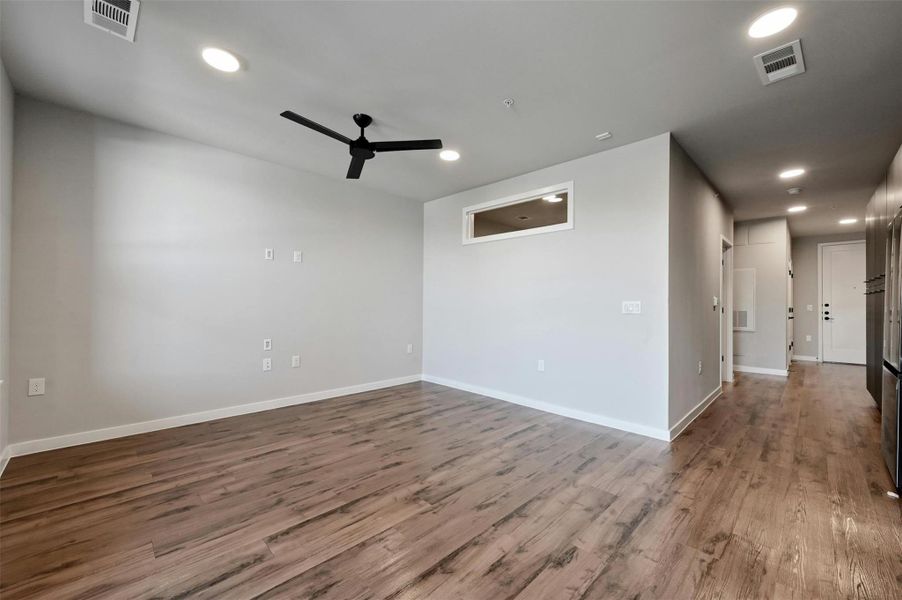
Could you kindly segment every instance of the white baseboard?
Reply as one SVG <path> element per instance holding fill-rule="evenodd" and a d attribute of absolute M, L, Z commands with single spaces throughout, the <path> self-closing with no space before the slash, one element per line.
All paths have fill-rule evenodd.
<path fill-rule="evenodd" d="M 788 370 L 756 367 L 748 366 L 734 365 L 734 371 L 756 374 L 776 375 L 779 376 L 788 377 Z"/>
<path fill-rule="evenodd" d="M 722 386 L 719 386 L 710 393 L 684 416 L 677 424 L 670 428 L 670 441 L 674 440 L 678 436 L 699 416 L 718 398 L 723 394 Z"/>
<path fill-rule="evenodd" d="M 14 443 L 7 447 L 6 454 L 13 457 L 143 433 L 258 412 L 369 391 L 420 381 L 420 375 L 410 375 L 401 377 L 263 401 L 177 416 L 46 438 Z"/>
<path fill-rule="evenodd" d="M 818 356 L 797 355 L 793 355 L 792 360 L 795 361 L 818 362 L 820 362 Z"/>
<path fill-rule="evenodd" d="M 9 445 L 5 446 L 0 453 L 0 477 L 1 477 L 11 457 L 10 449 Z"/>
<path fill-rule="evenodd" d="M 575 409 L 568 408 L 545 402 L 531 399 L 510 393 L 434 376 L 424 374 L 421 380 L 497 399 L 546 412 L 582 421 L 630 432 L 660 440 L 669 441 L 671 436 L 669 431 L 604 416 Z"/>

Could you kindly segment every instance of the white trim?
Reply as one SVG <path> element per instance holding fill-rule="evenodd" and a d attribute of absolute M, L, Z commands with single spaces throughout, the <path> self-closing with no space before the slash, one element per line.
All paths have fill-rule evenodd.
<path fill-rule="evenodd" d="M 722 311 L 719 322 L 719 342 L 721 358 L 720 376 L 721 381 L 732 382 L 734 378 L 733 373 L 733 332 L 732 328 L 733 316 L 732 312 L 733 306 L 733 243 L 721 233 L 721 255 L 722 263 L 719 276 L 720 280 L 720 299 Z M 724 337 L 727 341 L 724 348 Z M 725 321 L 727 325 L 725 330 Z"/>
<path fill-rule="evenodd" d="M 793 354 L 792 359 L 793 361 L 810 362 L 821 362 L 817 356 L 799 355 Z"/>
<path fill-rule="evenodd" d="M 177 416 L 46 438 L 10 444 L 7 448 L 7 453 L 12 456 L 20 456 L 29 454 L 143 433 L 269 410 L 385 388 L 420 381 L 420 375 L 410 375 L 401 377 L 343 387 L 223 408 Z"/>
<path fill-rule="evenodd" d="M 674 440 L 678 436 L 699 416 L 717 399 L 722 395 L 723 391 L 722 386 L 718 386 L 693 408 L 676 424 L 670 428 L 670 441 Z"/>
<path fill-rule="evenodd" d="M 466 207 L 462 209 L 463 214 L 462 243 L 466 245 L 507 239 L 573 229 L 574 225 L 574 197 L 573 190 L 574 184 L 572 180 L 555 185 L 548 186 Z M 567 194 L 567 221 L 563 223 L 528 229 L 479 237 L 473 237 L 473 229 L 474 223 L 473 214 L 489 209 L 515 204 L 540 198 L 542 195 L 565 190 Z"/>
<path fill-rule="evenodd" d="M 670 434 L 668 430 L 656 428 L 604 416 L 540 401 L 501 391 L 434 376 L 423 374 L 421 380 L 501 400 L 553 414 L 645 436 L 664 441 L 670 441 Z"/>
<path fill-rule="evenodd" d="M 740 372 L 759 374 L 774 375 L 788 377 L 788 370 L 784 369 L 763 368 L 750 366 L 734 365 L 734 370 Z"/>
<path fill-rule="evenodd" d="M 11 448 L 8 444 L 0 453 L 0 477 L 1 477 L 11 457 Z"/>
<path fill-rule="evenodd" d="M 823 246 L 835 246 L 865 243 L 865 240 L 859 239 L 857 240 L 851 240 L 835 242 L 826 242 L 818 243 L 817 260 L 817 283 L 818 305 L 817 311 L 818 319 L 818 352 L 819 362 L 823 362 L 824 353 L 823 344 L 824 335 L 823 328 L 824 319 L 823 318 L 823 291 L 822 287 L 823 263 Z"/>

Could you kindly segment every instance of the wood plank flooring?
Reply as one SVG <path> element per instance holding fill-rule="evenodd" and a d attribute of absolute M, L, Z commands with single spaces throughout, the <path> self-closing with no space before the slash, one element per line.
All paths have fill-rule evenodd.
<path fill-rule="evenodd" d="M 789 379 L 745 374 L 673 444 L 554 416 L 436 385 L 421 383 L 13 459 L 0 481 L 0 596 L 4 599 L 137 598 L 467 599 L 728 598 L 899 598 L 902 587 L 902 518 L 898 502 L 885 496 L 892 483 L 878 452 L 878 412 L 864 390 L 864 368 L 840 365 L 798 364 Z"/>

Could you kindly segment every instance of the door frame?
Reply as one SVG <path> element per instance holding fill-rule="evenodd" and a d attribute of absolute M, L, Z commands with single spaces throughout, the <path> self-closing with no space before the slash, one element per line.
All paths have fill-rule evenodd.
<path fill-rule="evenodd" d="M 733 382 L 734 378 L 733 361 L 733 330 L 732 325 L 733 291 L 733 242 L 721 234 L 720 239 L 720 247 L 722 262 L 720 270 L 720 302 L 722 311 L 719 317 L 719 341 L 720 353 L 723 358 L 720 367 L 720 376 L 721 382 Z"/>
<path fill-rule="evenodd" d="M 828 246 L 839 246 L 857 244 L 866 244 L 864 239 L 833 242 L 826 242 L 818 243 L 817 262 L 817 288 L 818 308 L 817 312 L 818 318 L 818 352 L 817 363 L 824 363 L 824 355 L 823 344 L 824 340 L 823 323 L 823 249 Z"/>

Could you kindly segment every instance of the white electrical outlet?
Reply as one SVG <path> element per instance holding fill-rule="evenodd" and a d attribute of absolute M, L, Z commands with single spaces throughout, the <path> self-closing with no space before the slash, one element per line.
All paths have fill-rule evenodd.
<path fill-rule="evenodd" d="M 292 368 L 296 368 L 300 367 L 300 364 L 301 360 L 299 355 L 293 355 L 291 358 L 291 366 Z"/>
<path fill-rule="evenodd" d="M 272 340 L 269 338 L 265 338 L 263 341 L 263 350 L 266 351 L 271 351 L 272 349 Z"/>
<path fill-rule="evenodd" d="M 702 374 L 703 367 L 703 363 L 702 361 L 698 361 L 698 373 L 699 375 Z"/>
<path fill-rule="evenodd" d="M 812 336 L 810 335 L 806 335 L 805 338 L 806 342 L 811 342 L 812 340 Z"/>
<path fill-rule="evenodd" d="M 413 346 L 412 344 L 408 344 L 406 350 L 407 354 L 412 354 L 413 350 Z"/>
<path fill-rule="evenodd" d="M 271 248 L 266 248 L 264 252 L 264 259 L 267 260 L 273 260 L 274 258 L 274 250 Z"/>
<path fill-rule="evenodd" d="M 28 396 L 40 396 L 45 394 L 45 378 L 32 378 L 28 380 Z"/>
<path fill-rule="evenodd" d="M 545 361 L 540 359 L 537 364 L 537 369 L 540 373 L 545 371 Z"/>
<path fill-rule="evenodd" d="M 293 253 L 293 262 L 298 263 L 302 263 L 303 261 L 303 252 L 299 250 L 295 250 Z"/>
<path fill-rule="evenodd" d="M 622 314 L 641 314 L 641 301 L 622 301 Z"/>
<path fill-rule="evenodd" d="M 272 359 L 270 358 L 264 358 L 263 361 L 263 370 L 264 372 L 271 371 L 272 367 Z"/>

